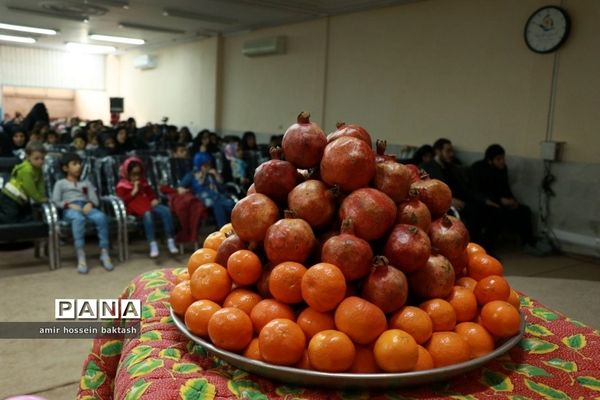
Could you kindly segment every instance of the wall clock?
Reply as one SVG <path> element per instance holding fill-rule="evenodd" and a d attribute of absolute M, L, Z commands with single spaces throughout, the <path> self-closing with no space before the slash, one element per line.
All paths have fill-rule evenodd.
<path fill-rule="evenodd" d="M 549 53 L 557 49 L 564 43 L 568 36 L 570 31 L 570 20 L 568 15 L 564 9 L 554 6 L 545 6 L 535 11 L 529 18 L 525 26 L 524 34 L 524 38 L 527 45 L 532 51 L 539 53 Z"/>

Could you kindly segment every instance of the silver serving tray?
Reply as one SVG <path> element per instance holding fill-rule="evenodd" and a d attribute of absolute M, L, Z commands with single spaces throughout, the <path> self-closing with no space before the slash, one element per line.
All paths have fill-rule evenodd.
<path fill-rule="evenodd" d="M 366 374 L 344 373 L 329 373 L 275 365 L 247 358 L 242 355 L 220 349 L 208 341 L 195 335 L 188 330 L 183 320 L 171 310 L 171 315 L 176 325 L 183 334 L 200 345 L 209 352 L 232 365 L 245 371 L 267 378 L 293 385 L 304 386 L 311 386 L 334 389 L 367 389 L 384 390 L 393 388 L 418 385 L 446 380 L 457 375 L 473 370 L 502 355 L 519 343 L 524 334 L 525 326 L 525 316 L 521 312 L 521 321 L 520 332 L 515 336 L 508 339 L 492 352 L 484 356 L 462 363 L 430 370 L 400 373 L 382 373 Z"/>

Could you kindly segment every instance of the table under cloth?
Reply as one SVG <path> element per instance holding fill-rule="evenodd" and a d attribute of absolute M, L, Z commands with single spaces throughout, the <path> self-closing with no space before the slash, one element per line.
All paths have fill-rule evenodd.
<path fill-rule="evenodd" d="M 469 373 L 458 376 L 449 381 L 412 388 L 391 389 L 385 392 L 319 390 L 288 385 L 249 374 L 232 366 L 209 354 L 179 331 L 170 317 L 168 300 L 176 275 L 182 269 L 162 269 L 145 273 L 136 277 L 124 291 L 120 298 L 142 299 L 141 336 L 122 340 L 94 339 L 92 350 L 84 362 L 78 395 L 78 400 L 105 399 L 153 399 L 158 400 L 181 399 L 198 399 L 202 400 L 235 398 L 260 399 L 352 399 L 374 398 L 394 400 L 434 398 L 481 399 L 600 399 L 600 332 L 544 306 L 525 295 L 521 296 L 521 308 L 527 319 L 526 331 L 523 340 L 506 354 Z"/>

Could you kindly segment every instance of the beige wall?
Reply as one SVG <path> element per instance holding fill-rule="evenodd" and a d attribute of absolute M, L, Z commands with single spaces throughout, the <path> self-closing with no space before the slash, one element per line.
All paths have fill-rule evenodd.
<path fill-rule="evenodd" d="M 22 87 L 5 87 L 2 89 L 3 105 L 4 112 L 13 115 L 17 112 L 21 112 L 24 116 L 28 114 L 34 105 L 39 102 L 44 102 L 51 118 L 67 118 L 72 116 L 75 111 L 75 91 L 67 89 L 24 88 Z"/>
<path fill-rule="evenodd" d="M 217 57 L 218 37 L 205 40 L 161 49 L 150 53 L 157 56 L 158 67 L 150 70 L 140 70 L 133 67 L 133 59 L 142 53 L 131 53 L 120 57 L 118 64 L 119 94 L 124 97 L 125 109 L 123 117 L 133 116 L 140 126 L 149 122 L 159 122 L 163 116 L 168 116 L 170 123 L 189 126 L 192 131 L 204 128 L 215 129 L 217 73 Z M 109 68 L 109 73 L 115 68 Z"/>

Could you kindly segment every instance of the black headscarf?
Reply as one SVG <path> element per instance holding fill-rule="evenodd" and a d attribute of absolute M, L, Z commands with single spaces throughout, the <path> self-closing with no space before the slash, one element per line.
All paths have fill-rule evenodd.
<path fill-rule="evenodd" d="M 41 121 L 48 125 L 49 123 L 49 115 L 46 107 L 44 103 L 36 103 L 28 114 L 23 121 L 21 125 L 21 129 L 25 132 L 30 132 L 33 128 L 36 122 Z"/>

